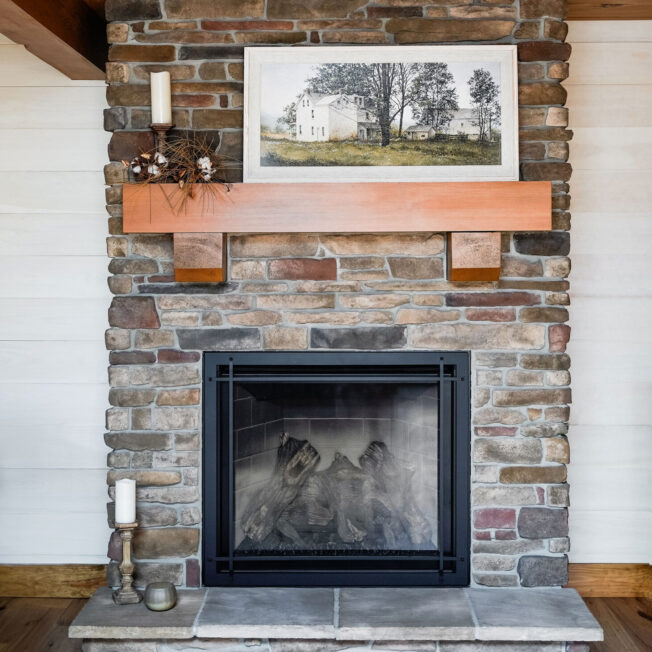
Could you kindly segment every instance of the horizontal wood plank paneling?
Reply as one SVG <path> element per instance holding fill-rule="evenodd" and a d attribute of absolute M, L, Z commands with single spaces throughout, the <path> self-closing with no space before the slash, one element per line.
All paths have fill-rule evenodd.
<path fill-rule="evenodd" d="M 107 142 L 109 135 L 102 131 L 103 116 L 95 109 L 104 102 L 105 89 L 101 87 L 49 87 L 45 88 L 17 86 L 3 88 L 0 106 L 0 128 L 17 130 L 34 129 L 36 124 L 38 130 L 64 129 L 70 133 L 69 138 L 79 137 L 78 130 L 93 129 Z M 55 133 L 61 141 L 62 136 Z"/>
<path fill-rule="evenodd" d="M 15 256 L 2 256 L 0 260 L 0 298 L 47 298 L 51 297 L 72 298 L 99 298 L 106 295 L 105 287 L 107 274 L 106 259 L 100 256 L 78 256 L 74 257 L 58 256 L 35 256 L 31 257 Z"/>
<path fill-rule="evenodd" d="M 652 43 L 648 41 L 637 43 L 626 42 L 610 43 L 602 43 L 597 53 L 594 43 L 573 43 L 572 56 L 573 75 L 572 80 L 581 80 L 581 85 L 632 85 L 649 83 L 649 72 L 652 65 Z M 573 85 L 571 80 L 566 85 Z M 648 30 L 652 29 L 648 24 Z"/>
<path fill-rule="evenodd" d="M 0 298 L 0 313 L 3 317 L 0 321 L 0 340 L 25 341 L 35 340 L 54 341 L 103 341 L 103 334 L 108 325 L 107 307 L 108 301 L 106 297 L 96 299 L 66 298 Z"/>
<path fill-rule="evenodd" d="M 570 529 L 572 562 L 649 562 L 652 554 L 652 515 L 650 511 L 652 451 L 652 331 L 649 326 L 652 319 L 652 259 L 648 253 L 652 234 L 652 111 L 652 79 L 649 72 L 652 59 L 652 23 L 606 22 L 570 22 L 568 39 L 574 50 L 567 82 L 570 125 L 576 133 L 570 149 L 572 210 L 571 339 L 568 348 L 572 361 L 573 406 L 571 412 L 569 482 L 571 486 Z"/>
<path fill-rule="evenodd" d="M 649 511 L 638 511 L 623 509 L 612 511 L 601 510 L 595 511 L 576 509 L 572 507 L 569 517 L 571 544 L 569 559 L 572 563 L 649 563 L 649 533 L 652 527 L 652 516 Z M 571 485 L 571 497 L 572 495 L 572 486 L 583 480 L 574 473 L 571 465 L 568 481 Z"/>
<path fill-rule="evenodd" d="M 607 43 L 614 43 L 623 42 L 627 43 L 648 42 L 652 41 L 650 34 L 650 23 L 645 20 L 630 20 L 626 21 L 573 21 L 568 24 L 569 30 L 567 40 L 575 46 L 580 43 L 599 43 L 602 48 Z M 595 56 L 600 56 L 598 51 Z"/>
<path fill-rule="evenodd" d="M 57 130 L 50 131 L 39 129 L 24 129 L 15 130 L 3 127 L 0 131 L 0 172 L 9 171 L 31 171 L 38 170 L 42 172 L 76 171 L 83 172 L 100 170 L 106 161 L 106 135 L 97 129 L 77 129 L 69 131 L 77 141 L 74 148 L 62 146 L 61 137 Z"/>
<path fill-rule="evenodd" d="M 567 586 L 576 589 L 582 597 L 639 597 L 652 598 L 652 567 L 648 564 L 569 564 L 569 581 Z M 604 622 L 600 621 L 604 628 Z"/>
<path fill-rule="evenodd" d="M 69 214 L 58 214 L 55 219 L 48 213 L 0 213 L 0 255 L 49 256 L 54 251 L 63 256 L 86 256 L 93 255 L 106 256 L 106 213 L 98 214 L 85 213 Z"/>
<path fill-rule="evenodd" d="M 97 214 L 105 211 L 103 171 L 99 168 L 97 171 L 69 172 L 51 172 L 46 174 L 37 171 L 25 172 L 2 172 L 2 185 L 0 189 L 0 213 L 34 213 L 39 212 L 51 214 L 63 213 L 68 214 L 72 213 Z M 4 191 L 5 187 L 12 192 Z"/>
<path fill-rule="evenodd" d="M 41 341 L 13 341 L 9 342 L 0 340 L 0 365 L 3 383 L 106 383 L 107 354 L 102 340 L 81 342 Z"/>
<path fill-rule="evenodd" d="M 91 597 L 97 588 L 106 585 L 106 564 L 63 564 L 59 565 L 0 565 L 0 597 L 25 597 L 86 598 Z"/>
<path fill-rule="evenodd" d="M 0 261 L 0 530 L 0 563 L 105 563 L 107 538 L 105 466 L 107 449 L 102 439 L 108 390 L 106 373 L 107 359 L 103 339 L 110 296 L 107 286 L 106 225 L 103 173 L 109 134 L 102 130 L 105 86 L 103 82 L 72 81 L 17 45 L 7 44 L 5 38 L 0 44 Z"/>
<path fill-rule="evenodd" d="M 625 85 L 609 84 L 600 85 L 569 83 L 565 86 L 568 92 L 569 124 L 570 128 L 585 127 L 652 127 L 652 113 L 649 102 L 650 87 L 644 84 Z"/>

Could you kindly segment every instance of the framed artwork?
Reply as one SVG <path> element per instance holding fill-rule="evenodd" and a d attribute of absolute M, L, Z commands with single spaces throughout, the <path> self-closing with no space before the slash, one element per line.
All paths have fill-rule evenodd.
<path fill-rule="evenodd" d="M 518 180 L 518 110 L 516 45 L 462 46 L 246 47 L 245 51 L 244 182 L 405 181 L 481 181 Z"/>

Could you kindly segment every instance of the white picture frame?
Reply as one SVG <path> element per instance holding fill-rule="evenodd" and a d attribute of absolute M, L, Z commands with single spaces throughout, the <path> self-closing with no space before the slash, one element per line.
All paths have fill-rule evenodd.
<path fill-rule="evenodd" d="M 519 179 L 518 138 L 518 79 L 516 45 L 388 46 L 289 47 L 245 47 L 243 181 L 252 182 L 511 181 Z M 389 147 L 381 145 L 382 138 L 387 143 L 387 119 L 366 82 L 362 96 L 348 92 L 317 92 L 340 81 L 339 76 L 332 80 L 328 73 L 336 68 L 327 64 L 366 64 L 355 67 L 356 75 L 364 70 L 365 80 L 375 78 L 376 72 L 415 70 L 420 75 L 409 93 L 420 100 L 404 106 L 402 130 L 398 138 L 397 118 L 391 123 Z M 434 67 L 423 64 L 444 64 L 457 99 L 452 101 L 441 94 L 433 96 L 435 85 L 419 71 L 432 71 Z M 474 104 L 470 81 L 476 69 L 484 70 L 494 83 L 491 111 L 485 96 Z M 308 117 L 300 101 L 306 102 L 317 122 L 317 135 L 306 135 Z M 391 104 L 395 108 L 406 102 L 404 95 Z M 417 154 L 413 140 L 424 139 Z M 491 114 L 499 126 L 492 129 Z M 425 165 L 411 163 L 416 160 L 429 162 Z M 413 124 L 408 127 L 406 114 Z"/>

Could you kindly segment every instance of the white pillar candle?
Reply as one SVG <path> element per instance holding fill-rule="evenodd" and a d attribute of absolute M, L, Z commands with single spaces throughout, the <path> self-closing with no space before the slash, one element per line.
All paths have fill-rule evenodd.
<path fill-rule="evenodd" d="M 151 102 L 152 124 L 172 124 L 171 99 L 170 72 L 155 72 L 150 74 L 151 94 Z"/>
<path fill-rule="evenodd" d="M 120 524 L 129 523 L 134 523 L 136 520 L 136 484 L 135 480 L 126 478 L 116 481 L 115 488 L 115 522 Z"/>

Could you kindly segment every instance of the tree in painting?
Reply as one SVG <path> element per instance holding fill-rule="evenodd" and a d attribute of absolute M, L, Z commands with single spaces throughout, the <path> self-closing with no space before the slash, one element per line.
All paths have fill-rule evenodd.
<path fill-rule="evenodd" d="M 436 133 L 441 133 L 453 118 L 453 112 L 459 108 L 453 75 L 449 71 L 447 64 L 441 62 L 418 64 L 418 73 L 414 80 L 414 88 L 411 101 L 411 105 L 415 114 L 421 123 L 432 126 Z"/>
<path fill-rule="evenodd" d="M 499 106 L 498 101 L 499 89 L 490 72 L 484 69 L 476 69 L 468 82 L 471 98 L 473 102 L 473 107 L 475 123 L 478 127 L 479 131 L 479 141 L 491 140 L 491 132 L 492 118 L 494 123 L 499 116 Z M 498 112 L 495 110 L 498 106 Z"/>

